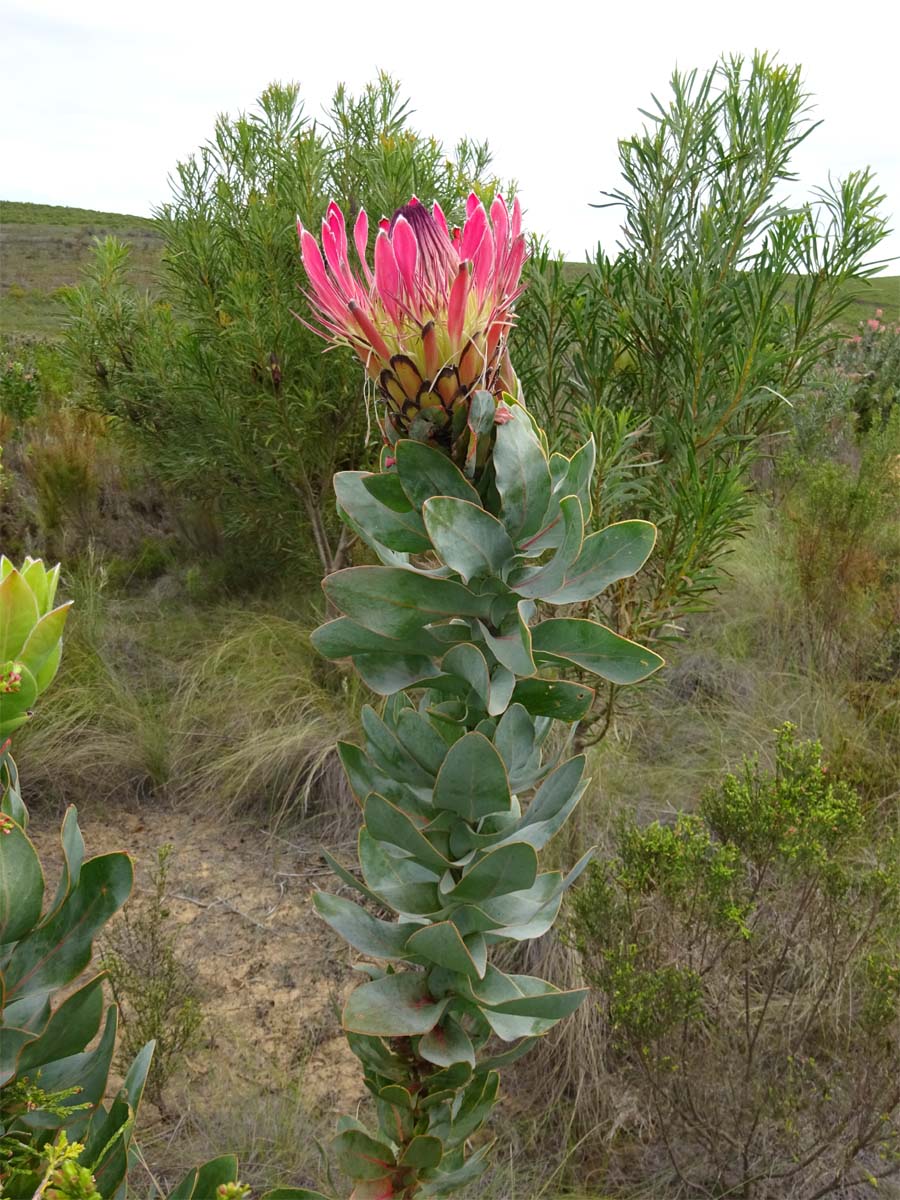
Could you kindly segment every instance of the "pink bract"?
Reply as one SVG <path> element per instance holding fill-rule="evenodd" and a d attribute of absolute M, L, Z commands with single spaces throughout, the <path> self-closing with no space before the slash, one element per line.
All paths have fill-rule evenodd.
<path fill-rule="evenodd" d="M 443 442 L 452 437 L 457 415 L 473 392 L 483 388 L 497 395 L 517 389 L 505 347 L 526 253 L 518 199 L 510 209 L 499 195 L 487 210 L 475 194 L 469 195 L 463 228 L 451 230 L 437 202 L 430 210 L 415 197 L 378 226 L 371 265 L 368 259 L 369 221 L 364 209 L 356 217 L 352 235 L 356 259 L 351 267 L 346 222 L 341 209 L 332 201 L 322 225 L 321 244 L 298 222 L 302 260 L 310 285 L 307 295 L 318 321 L 315 331 L 334 343 L 351 345 L 386 400 L 390 441 L 406 434 L 417 418 L 429 424 L 429 435 Z"/>

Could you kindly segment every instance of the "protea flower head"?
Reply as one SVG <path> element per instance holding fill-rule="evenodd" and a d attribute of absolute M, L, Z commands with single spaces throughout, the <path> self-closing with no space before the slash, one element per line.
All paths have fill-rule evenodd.
<path fill-rule="evenodd" d="M 321 327 L 315 330 L 334 343 L 348 344 L 356 351 L 386 404 L 385 439 L 391 443 L 404 436 L 433 440 L 450 449 L 465 431 L 469 396 L 483 389 L 498 397 L 517 388 L 505 346 L 526 252 L 518 199 L 510 211 L 499 195 L 487 211 L 474 193 L 469 196 L 463 228 L 451 230 L 437 202 L 429 209 L 414 196 L 388 220 L 383 220 L 375 240 L 373 267 L 367 260 L 369 224 L 365 210 L 359 212 L 352 231 L 359 267 L 350 267 L 345 219 L 338 205 L 330 203 L 322 228 L 322 250 L 313 235 L 298 223 L 302 258 L 311 287 L 308 295 Z"/>

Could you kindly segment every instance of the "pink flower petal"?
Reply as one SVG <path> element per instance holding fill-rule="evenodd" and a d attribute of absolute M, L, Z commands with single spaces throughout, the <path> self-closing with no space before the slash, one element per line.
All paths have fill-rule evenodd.
<path fill-rule="evenodd" d="M 355 302 L 351 301 L 349 307 L 351 315 L 358 325 L 364 336 L 378 356 L 386 363 L 390 361 L 391 351 L 387 344 L 369 317 L 359 307 Z"/>
<path fill-rule="evenodd" d="M 434 220 L 444 235 L 449 239 L 450 237 L 447 221 L 444 212 L 439 204 L 436 200 L 432 207 L 432 212 Z"/>
<path fill-rule="evenodd" d="M 323 222 L 321 237 L 321 242 L 326 262 L 331 271 L 332 277 L 336 283 L 344 282 L 343 270 L 337 238 L 333 230 L 327 223 Z"/>
<path fill-rule="evenodd" d="M 303 228 L 298 221 L 298 228 L 300 233 L 301 257 L 306 271 L 314 287 L 329 286 L 324 263 L 318 243 L 311 233 Z"/>
<path fill-rule="evenodd" d="M 521 233 L 522 219 L 521 206 L 518 197 L 515 197 L 513 205 L 513 210 L 511 228 L 511 235 L 513 240 L 517 239 Z"/>
<path fill-rule="evenodd" d="M 459 250 L 460 260 L 471 260 L 488 228 L 487 216 L 483 206 L 479 201 L 468 217 L 463 228 L 461 244 Z"/>
<path fill-rule="evenodd" d="M 381 230 L 376 239 L 374 257 L 375 270 L 374 274 L 376 298 L 380 301 L 394 322 L 399 325 L 400 321 L 397 302 L 400 288 L 400 274 L 391 240 L 386 231 Z"/>
<path fill-rule="evenodd" d="M 333 201 L 328 206 L 326 217 L 328 225 L 335 237 L 340 258 L 346 262 L 348 258 L 348 251 L 345 220 L 342 212 L 338 205 Z"/>
<path fill-rule="evenodd" d="M 494 240 L 498 259 L 502 248 L 504 252 L 509 242 L 509 217 L 505 202 L 498 195 L 492 203 L 490 213 L 494 234 Z"/>
<path fill-rule="evenodd" d="M 494 249 L 494 242 L 486 229 L 480 243 L 472 256 L 473 268 L 473 278 L 480 306 L 483 302 L 485 296 L 494 282 L 494 268 L 495 264 Z"/>
<path fill-rule="evenodd" d="M 301 257 L 308 277 L 315 293 L 311 299 L 313 304 L 340 321 L 345 319 L 346 307 L 340 295 L 329 278 L 325 266 L 318 244 L 313 236 L 304 229 L 301 235 Z"/>
<path fill-rule="evenodd" d="M 468 296 L 470 288 L 469 268 L 467 262 L 463 261 L 460 265 L 459 272 L 451 287 L 448 306 L 448 332 L 452 348 L 455 352 L 459 350 L 465 318 Z"/>
<path fill-rule="evenodd" d="M 391 236 L 391 240 L 398 268 L 406 290 L 406 298 L 410 308 L 415 308 L 417 299 L 416 272 L 418 249 L 415 235 L 407 220 L 401 216 L 395 223 Z"/>
<path fill-rule="evenodd" d="M 365 209 L 360 209 L 354 224 L 354 241 L 358 257 L 370 288 L 373 282 L 373 276 L 366 257 L 368 242 L 368 218 Z"/>

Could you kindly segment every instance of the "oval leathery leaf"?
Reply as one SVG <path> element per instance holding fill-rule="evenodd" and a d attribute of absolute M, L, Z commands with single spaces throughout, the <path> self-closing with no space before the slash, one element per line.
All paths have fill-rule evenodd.
<path fill-rule="evenodd" d="M 477 504 L 455 498 L 438 496 L 427 501 L 423 509 L 424 522 L 432 543 L 440 559 L 458 573 L 464 584 L 483 576 L 498 575 L 511 564 L 515 554 L 515 549 L 503 524 Z"/>
<path fill-rule="evenodd" d="M 416 508 L 421 509 L 427 500 L 435 496 L 445 496 L 480 504 L 478 492 L 455 465 L 440 451 L 423 443 L 404 439 L 396 444 L 395 451 L 398 477 L 406 495 Z"/>
<path fill-rule="evenodd" d="M 567 604 L 593 599 L 613 583 L 632 576 L 643 566 L 653 549 L 656 539 L 656 527 L 647 521 L 629 520 L 617 523 L 590 535 L 584 541 L 580 554 L 568 570 L 559 588 L 553 592 L 540 596 L 546 603 Z"/>
<path fill-rule="evenodd" d="M 419 972 L 405 972 L 388 976 L 361 985 L 352 992 L 343 1011 L 343 1023 L 346 1030 L 378 1037 L 410 1037 L 428 1033 L 440 1019 L 449 1002 L 447 998 L 436 1000 L 429 994 L 426 976 Z"/>
<path fill-rule="evenodd" d="M 551 618 L 532 628 L 532 643 L 536 661 L 574 664 L 619 685 L 633 684 L 646 678 L 662 666 L 664 660 L 652 651 L 616 633 L 597 622 L 576 618 Z"/>
<path fill-rule="evenodd" d="M 0 816 L 0 945 L 16 942 L 38 923 L 41 914 L 44 891 L 44 878 L 36 850 L 22 828 L 10 818 Z"/>
<path fill-rule="evenodd" d="M 347 568 L 328 576 L 322 584 L 331 602 L 346 615 L 371 631 L 389 637 L 403 637 L 414 633 L 430 623 L 461 615 L 486 616 L 490 607 L 488 598 L 475 595 L 459 582 L 433 578 L 395 567 L 364 566 Z"/>
<path fill-rule="evenodd" d="M 450 748 L 437 776 L 434 789 L 434 803 L 436 808 L 456 812 L 467 820 L 476 820 L 494 813 L 508 811 L 511 801 L 508 779 L 503 761 L 494 746 L 481 734 L 474 731 L 466 734 Z"/>
<path fill-rule="evenodd" d="M 342 897 L 318 891 L 312 899 L 319 915 L 357 950 L 366 955 L 382 959 L 401 959 L 406 957 L 405 946 L 407 938 L 403 926 L 376 918 L 360 906 Z"/>
<path fill-rule="evenodd" d="M 377 499 L 365 485 L 368 477 L 367 472 L 346 471 L 337 473 L 333 480 L 339 509 L 354 529 L 370 544 L 374 541 L 393 550 L 419 554 L 432 548 L 420 515 L 408 505 L 408 512 L 400 512 Z M 375 479 L 387 478 L 375 475 Z"/>
<path fill-rule="evenodd" d="M 510 409 L 511 419 L 498 428 L 493 458 L 497 490 L 501 500 L 501 519 L 513 541 L 517 542 L 537 532 L 550 500 L 551 478 L 547 459 L 526 412 L 520 405 L 515 404 Z"/>

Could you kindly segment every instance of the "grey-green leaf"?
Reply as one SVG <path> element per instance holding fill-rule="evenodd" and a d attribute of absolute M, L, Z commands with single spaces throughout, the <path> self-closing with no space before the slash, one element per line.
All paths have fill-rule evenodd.
<path fill-rule="evenodd" d="M 382 503 L 364 485 L 368 472 L 343 471 L 334 475 L 334 487 L 339 511 L 359 535 L 370 545 L 375 541 L 395 551 L 418 554 L 431 548 L 420 515 L 412 509 L 405 513 L 400 513 Z"/>
<path fill-rule="evenodd" d="M 442 580 L 394 567 L 363 566 L 344 569 L 327 577 L 322 584 L 327 596 L 340 611 L 371 631 L 389 637 L 400 638 L 414 633 L 430 623 L 460 616 L 488 617 L 490 597 L 477 596 L 461 584 L 451 580 Z"/>
<path fill-rule="evenodd" d="M 474 731 L 466 734 L 450 748 L 438 774 L 435 784 L 433 801 L 436 808 L 455 812 L 468 821 L 474 821 L 493 813 L 509 811 L 511 798 L 506 768 L 498 752 L 483 734 Z"/>
<path fill-rule="evenodd" d="M 493 458 L 497 488 L 502 504 L 502 521 L 515 544 L 538 531 L 550 500 L 551 480 L 547 459 L 526 412 L 520 405 L 514 404 L 509 407 L 513 418 L 497 428 Z"/>
<path fill-rule="evenodd" d="M 611 525 L 591 535 L 584 541 L 580 555 L 568 571 L 561 587 L 553 593 L 541 597 L 547 602 L 555 604 L 575 603 L 593 599 L 614 582 L 632 576 L 643 566 L 653 549 L 656 538 L 656 527 L 649 522 L 641 520 L 628 520 Z"/>
<path fill-rule="evenodd" d="M 442 452 L 423 443 L 405 439 L 397 443 L 394 450 L 397 461 L 397 471 L 402 487 L 410 501 L 416 508 L 421 509 L 427 500 L 435 496 L 447 496 L 479 504 L 480 500 L 477 492 L 451 460 Z"/>
<path fill-rule="evenodd" d="M 449 1002 L 449 998 L 436 999 L 429 993 L 425 974 L 405 972 L 388 976 L 360 985 L 351 994 L 343 1012 L 343 1026 L 348 1031 L 379 1037 L 417 1036 L 428 1033 L 440 1019 Z"/>
<path fill-rule="evenodd" d="M 376 918 L 359 906 L 346 898 L 323 892 L 315 892 L 313 899 L 316 910 L 323 919 L 360 953 L 379 959 L 401 959 L 407 957 L 405 947 L 410 928 Z"/>
<path fill-rule="evenodd" d="M 515 549 L 505 528 L 497 519 L 477 504 L 447 496 L 439 496 L 428 500 L 423 507 L 423 518 L 429 536 L 440 559 L 460 575 L 466 584 L 473 579 L 489 575 L 499 575 L 515 556 Z"/>
<path fill-rule="evenodd" d="M 664 660 L 654 652 L 616 633 L 597 622 L 576 618 L 559 618 L 546 620 L 532 629 L 533 650 L 537 661 L 571 663 L 590 671 L 615 684 L 626 685 L 635 683 L 646 678 L 662 666 Z"/>

